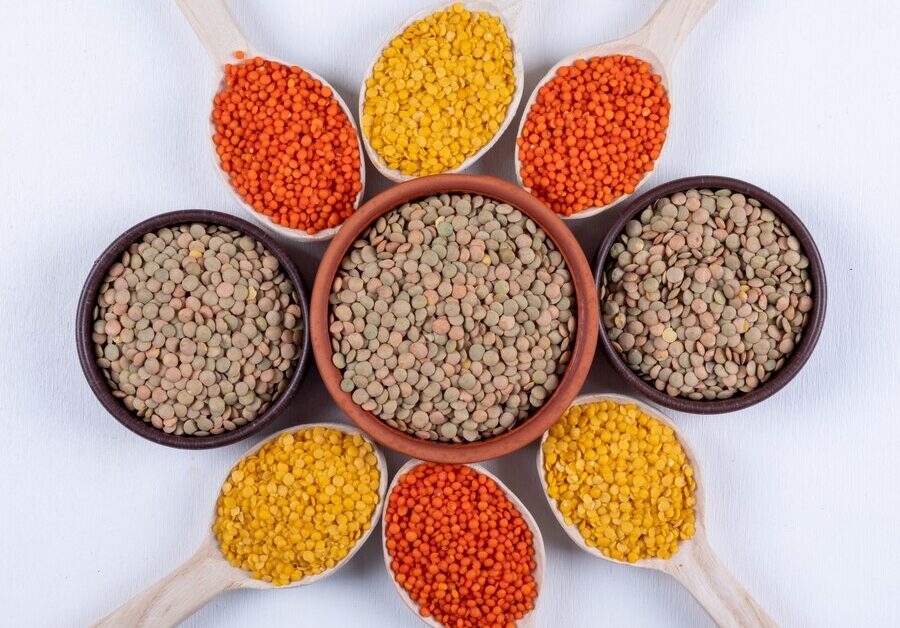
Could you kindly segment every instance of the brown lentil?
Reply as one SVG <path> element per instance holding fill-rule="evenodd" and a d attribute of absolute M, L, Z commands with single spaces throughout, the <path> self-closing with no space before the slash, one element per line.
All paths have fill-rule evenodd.
<path fill-rule="evenodd" d="M 560 252 L 542 229 L 521 211 L 505 203 L 478 196 L 445 194 L 406 204 L 379 218 L 351 247 L 334 279 L 330 301 L 330 326 L 334 365 L 342 373 L 341 390 L 351 394 L 354 402 L 383 419 L 391 426 L 424 439 L 454 442 L 472 441 L 500 434 L 527 417 L 553 393 L 570 358 L 575 328 L 575 300 L 570 276 Z"/>
<path fill-rule="evenodd" d="M 633 371 L 668 395 L 698 400 L 724 399 L 754 390 L 780 369 L 801 339 L 813 302 L 813 285 L 808 271 L 809 261 L 787 225 L 759 201 L 728 190 L 691 189 L 659 199 L 627 224 L 610 251 L 601 282 L 602 321 L 615 348 Z"/>
<path fill-rule="evenodd" d="M 305 325 L 295 290 L 275 256 L 253 238 L 226 227 L 195 223 L 163 228 L 147 234 L 133 244 L 110 269 L 97 294 L 92 334 L 97 362 L 115 396 L 143 420 L 168 434 L 203 436 L 232 430 L 258 418 L 283 391 L 292 377 Z M 277 314 L 279 323 L 273 324 L 272 314 Z"/>

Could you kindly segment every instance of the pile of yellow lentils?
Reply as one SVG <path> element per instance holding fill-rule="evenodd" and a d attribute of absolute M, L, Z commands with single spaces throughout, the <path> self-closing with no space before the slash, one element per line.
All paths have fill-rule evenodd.
<path fill-rule="evenodd" d="M 694 533 L 695 480 L 688 459 L 670 427 L 644 413 L 634 404 L 623 405 L 607 400 L 571 407 L 552 428 L 543 446 L 545 478 L 549 495 L 555 500 L 566 524 L 577 526 L 586 543 L 613 559 L 630 562 L 653 557 L 668 559 L 677 551 L 679 541 L 691 538 Z"/>
<path fill-rule="evenodd" d="M 372 147 L 389 167 L 408 175 L 428 175 L 455 169 L 489 142 L 501 126 L 516 89 L 512 45 L 500 18 L 485 12 L 471 12 L 458 3 L 411 24 L 384 49 L 366 83 L 362 120 L 363 131 Z"/>
<path fill-rule="evenodd" d="M 281 586 L 327 570 L 346 556 L 370 525 L 379 497 L 380 474 L 372 445 L 357 434 L 350 435 L 334 429 L 315 427 L 284 434 L 238 463 L 224 483 L 217 504 L 217 517 L 213 528 L 224 554 L 231 564 L 251 572 L 253 577 Z"/>

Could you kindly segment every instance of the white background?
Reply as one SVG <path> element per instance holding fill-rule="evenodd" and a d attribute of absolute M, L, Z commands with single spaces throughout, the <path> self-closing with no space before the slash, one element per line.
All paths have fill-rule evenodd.
<path fill-rule="evenodd" d="M 724 561 L 777 621 L 786 626 L 900 626 L 898 503 L 900 416 L 893 401 L 900 377 L 898 213 L 900 58 L 896 41 L 900 12 L 894 0 L 842 2 L 815 0 L 720 0 L 685 43 L 671 79 L 675 123 L 651 184 L 696 174 L 723 174 L 755 182 L 781 198 L 801 216 L 819 244 L 829 279 L 827 324 L 810 363 L 786 389 L 757 407 L 726 416 L 673 415 L 699 454 L 706 489 L 709 539 Z M 0 1 L 0 349 L 0 624 L 12 626 L 72 626 L 93 622 L 187 558 L 203 536 L 223 473 L 250 443 L 194 453 L 157 446 L 126 431 L 94 399 L 79 369 L 73 339 L 76 298 L 93 260 L 120 232 L 142 219 L 172 209 L 199 207 L 239 212 L 212 165 L 206 128 L 215 70 L 174 3 L 167 0 Z M 539 489 L 532 447 L 489 464 L 527 504 L 542 527 L 549 559 L 538 624 L 549 627 L 710 625 L 703 610 L 667 576 L 612 564 L 583 555 L 557 526 Z M 355 110 L 361 75 L 382 39 L 427 0 L 364 2 L 349 0 L 230 1 L 237 20 L 257 47 L 326 75 Z M 226 593 L 188 621 L 190 626 L 414 626 L 418 623 L 393 592 L 375 536 L 343 572 L 312 587 L 283 591 Z M 528 92 L 558 57 L 634 30 L 654 11 L 655 0 L 526 0 L 519 27 Z M 295 403 L 270 431 L 296 423 L 340 417 L 312 368 Z M 474 170 L 512 179 L 512 128 Z M 590 260 L 611 217 L 601 217 L 575 228 Z M 585 390 L 620 389 L 621 384 L 598 359 Z M 310 286 L 323 248 L 292 248 Z M 370 167 L 367 198 L 388 186 Z M 392 470 L 404 459 L 390 454 Z"/>

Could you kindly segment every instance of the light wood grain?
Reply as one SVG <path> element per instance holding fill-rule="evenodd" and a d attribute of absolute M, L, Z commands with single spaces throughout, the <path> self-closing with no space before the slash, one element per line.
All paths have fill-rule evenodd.
<path fill-rule="evenodd" d="M 715 4 L 716 0 L 663 0 L 657 10 L 641 28 L 626 37 L 586 48 L 562 58 L 540 79 L 525 104 L 516 137 L 521 137 L 524 125 L 542 87 L 555 77 L 559 68 L 571 65 L 578 60 L 613 55 L 628 55 L 647 61 L 659 76 L 672 103 L 670 76 L 672 63 L 680 46 L 706 12 Z M 568 216 L 560 215 L 563 220 L 577 220 L 591 217 L 613 207 L 634 195 L 652 174 L 652 170 L 645 174 L 636 185 L 632 194 L 623 195 L 604 206 L 588 208 Z M 521 163 L 518 144 L 513 148 L 516 177 L 519 184 L 531 191 L 523 182 L 521 175 Z M 663 157 L 668 140 L 663 145 L 656 163 Z M 669 129 L 676 113 L 670 110 Z"/>
<path fill-rule="evenodd" d="M 536 566 L 533 575 L 537 589 L 537 595 L 534 608 L 516 624 L 521 628 L 536 628 L 537 624 L 536 614 L 540 603 L 546 557 L 542 534 L 536 522 L 531 514 L 515 493 L 510 490 L 498 477 L 478 464 L 468 464 L 467 466 L 494 480 L 498 486 L 519 512 L 532 533 Z M 419 605 L 412 599 L 404 588 L 395 580 L 393 571 L 391 567 L 391 558 L 386 545 L 385 520 L 387 509 L 382 511 L 381 542 L 385 569 L 397 593 L 404 603 L 423 623 L 434 628 L 443 628 L 441 624 L 432 617 L 422 617 L 419 612 Z M 403 475 L 420 464 L 430 464 L 419 460 L 412 459 L 408 461 L 396 472 L 387 492 L 388 498 Z"/>
<path fill-rule="evenodd" d="M 222 0 L 174 0 L 217 66 L 223 70 L 226 64 L 237 62 L 234 53 L 242 50 L 248 58 L 259 56 L 289 66 L 295 65 L 258 51 L 243 34 Z M 210 155 L 215 168 L 224 184 L 247 216 L 264 228 L 287 239 L 302 243 L 330 240 L 341 226 L 328 228 L 312 234 L 300 229 L 293 229 L 275 222 L 268 216 L 255 210 L 238 192 L 221 166 L 212 138 L 216 133 L 215 125 L 210 114 L 209 120 Z M 350 109 L 337 90 L 324 78 L 308 68 L 302 67 L 309 75 L 331 89 L 333 96 L 341 107 L 359 140 L 359 129 Z M 366 177 L 364 157 L 360 152 L 360 178 L 361 186 L 354 203 L 354 208 L 358 208 L 364 194 Z M 215 95 L 224 88 L 224 75 L 212 87 L 211 103 Z"/>
<path fill-rule="evenodd" d="M 473 0 L 465 2 L 466 8 L 472 11 L 484 11 L 498 17 L 506 29 L 513 48 L 513 72 L 515 83 L 515 90 L 502 124 L 492 138 L 474 154 L 466 159 L 456 168 L 444 171 L 444 173 L 461 173 L 474 164 L 494 146 L 515 117 L 524 90 L 524 68 L 521 51 L 516 39 L 516 26 L 525 0 Z M 416 13 L 405 20 L 401 26 L 382 42 L 367 69 L 360 85 L 358 104 L 358 119 L 362 122 L 366 93 L 366 81 L 373 76 L 375 65 L 391 42 L 412 24 L 434 13 L 446 9 L 454 2 L 444 2 L 425 10 Z M 362 139 L 367 155 L 380 174 L 394 182 L 402 182 L 417 178 L 417 175 L 408 175 L 389 166 L 372 146 L 367 135 L 362 131 Z"/>
<path fill-rule="evenodd" d="M 174 0 L 206 49 L 215 64 L 223 67 L 227 64 L 233 62 L 235 52 L 242 51 L 249 57 L 255 56 L 257 52 L 239 28 L 223 0 Z"/>
<path fill-rule="evenodd" d="M 777 624 L 743 586 L 721 562 L 710 546 L 704 532 L 695 535 L 688 541 L 682 543 L 676 555 L 665 561 L 658 569 L 672 576 L 684 586 L 704 608 L 713 620 L 722 628 L 737 627 L 746 627 L 777 628 Z"/>
<path fill-rule="evenodd" d="M 183 621 L 201 607 L 224 591 L 240 587 L 245 576 L 239 570 L 225 563 L 215 539 L 210 536 L 190 559 L 166 576 L 95 624 L 95 628 L 154 628 L 164 626 L 175 626 Z"/>
<path fill-rule="evenodd" d="M 297 427 L 291 427 L 276 433 L 252 447 L 242 456 L 241 460 L 258 452 L 263 446 L 274 441 L 283 434 L 322 427 L 360 436 L 373 447 L 379 472 L 378 503 L 373 511 L 369 527 L 346 555 L 331 568 L 320 573 L 279 587 L 253 577 L 249 572 L 232 566 L 222 553 L 210 523 L 206 537 L 197 552 L 181 566 L 95 624 L 96 628 L 127 628 L 132 626 L 151 628 L 177 625 L 222 592 L 231 589 L 285 589 L 311 585 L 337 572 L 359 551 L 373 531 L 380 516 L 387 488 L 388 469 L 383 453 L 368 437 L 355 427 L 334 423 L 312 423 Z M 216 518 L 216 509 L 214 505 L 212 520 Z"/>
<path fill-rule="evenodd" d="M 763 628 L 776 628 L 776 624 L 717 558 L 707 541 L 705 528 L 706 510 L 701 469 L 692 447 L 674 423 L 660 410 L 635 398 L 612 393 L 584 394 L 575 400 L 571 406 L 582 405 L 607 400 L 622 404 L 634 404 L 644 413 L 672 428 L 693 469 L 696 486 L 694 493 L 697 502 L 695 506 L 695 534 L 691 539 L 680 542 L 678 552 L 669 559 L 654 558 L 644 559 L 631 563 L 606 556 L 600 549 L 587 544 L 576 525 L 566 523 L 555 500 L 549 496 L 544 467 L 543 445 L 550 432 L 544 434 L 537 452 L 537 469 L 544 494 L 555 517 L 566 533 L 582 550 L 592 555 L 618 564 L 662 571 L 676 578 L 697 600 L 720 627 Z"/>

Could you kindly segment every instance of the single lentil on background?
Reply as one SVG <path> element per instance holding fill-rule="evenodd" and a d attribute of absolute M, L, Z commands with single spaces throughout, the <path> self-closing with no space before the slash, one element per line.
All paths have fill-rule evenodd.
<path fill-rule="evenodd" d="M 225 88 L 215 96 L 212 117 L 215 128 L 214 142 L 221 166 L 239 195 L 258 212 L 268 216 L 276 223 L 313 234 L 339 225 L 354 211 L 358 195 L 362 187 L 359 145 L 356 130 L 330 88 L 301 68 L 256 57 L 225 67 Z"/>
<path fill-rule="evenodd" d="M 233 566 L 250 571 L 252 576 L 279 586 L 321 573 L 333 567 L 349 553 L 371 525 L 371 521 L 379 500 L 380 473 L 374 447 L 358 434 L 348 434 L 332 428 L 314 427 L 283 434 L 237 464 L 224 483 L 217 504 L 217 517 L 213 527 L 223 553 Z"/>
<path fill-rule="evenodd" d="M 789 227 L 770 210 L 756 200 L 728 190 L 691 189 L 659 199 L 629 222 L 609 253 L 600 287 L 602 320 L 614 347 L 631 369 L 662 392 L 695 400 L 725 399 L 755 390 L 781 368 L 801 340 L 813 303 L 814 288 L 808 269 L 809 261 Z"/>
<path fill-rule="evenodd" d="M 623 195 L 631 194 L 644 176 L 652 170 L 664 143 L 668 126 L 669 100 L 660 78 L 646 61 L 625 54 L 579 60 L 558 69 L 555 76 L 541 87 L 533 104 L 527 113 L 521 134 L 517 140 L 521 179 L 525 187 L 559 214 L 568 216 L 590 208 L 607 206 Z"/>
<path fill-rule="evenodd" d="M 342 374 L 341 389 L 352 396 L 353 401 L 385 421 L 390 426 L 423 439 L 457 442 L 472 441 L 500 434 L 526 418 L 552 395 L 569 361 L 575 330 L 575 297 L 570 275 L 561 254 L 546 233 L 530 218 L 508 204 L 477 196 L 444 194 L 405 204 L 377 219 L 348 250 L 336 274 L 329 299 L 333 362 Z"/>
<path fill-rule="evenodd" d="M 537 566 L 532 532 L 518 510 L 493 479 L 467 466 L 425 463 L 413 467 L 400 478 L 388 498 L 384 519 L 386 547 L 391 558 L 390 567 L 396 581 L 419 607 L 422 617 L 432 617 L 442 625 L 457 628 L 510 627 L 534 608 L 538 590 L 534 575 Z"/>
<path fill-rule="evenodd" d="M 502 125 L 516 89 L 512 43 L 500 19 L 486 12 L 470 11 L 458 3 L 411 24 L 384 49 L 367 81 L 361 122 L 364 133 L 373 148 L 389 167 L 408 175 L 435 174 L 457 168 L 492 139 Z"/>
<path fill-rule="evenodd" d="M 696 487 L 693 470 L 681 445 L 670 427 L 644 413 L 634 404 L 623 405 L 610 400 L 572 406 L 550 430 L 542 448 L 544 459 L 543 471 L 549 494 L 567 525 L 575 525 L 587 545 L 599 549 L 605 555 L 616 560 L 630 562 L 653 557 L 668 559 L 677 552 L 679 542 L 691 538 L 695 531 Z"/>
<path fill-rule="evenodd" d="M 276 259 L 260 242 L 229 227 L 194 223 L 161 228 L 137 240 L 109 270 L 98 291 L 92 333 L 96 359 L 113 393 L 128 409 L 157 429 L 177 435 L 205 436 L 235 429 L 258 418 L 287 387 L 299 356 L 305 323 L 294 287 Z"/>

